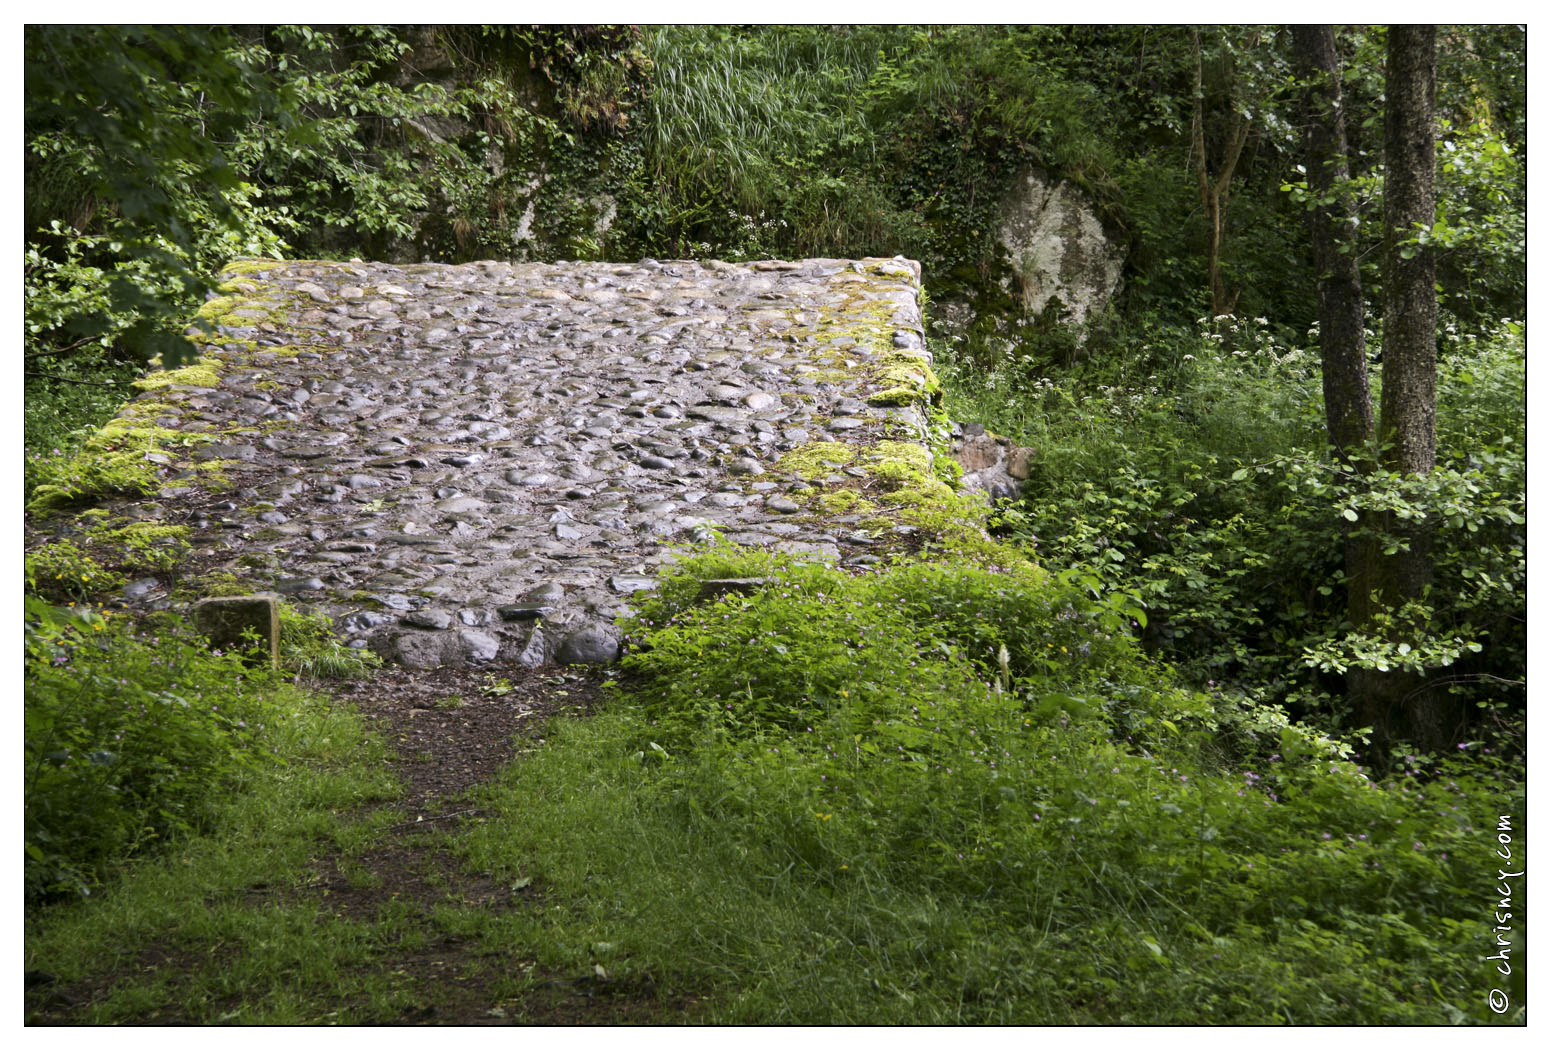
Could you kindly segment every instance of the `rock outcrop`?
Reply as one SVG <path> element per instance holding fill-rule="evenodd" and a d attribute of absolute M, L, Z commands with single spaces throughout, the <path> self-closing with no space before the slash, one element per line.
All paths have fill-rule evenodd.
<path fill-rule="evenodd" d="M 964 490 L 983 494 L 990 501 L 1017 499 L 1023 483 L 1029 476 L 1033 449 L 1015 444 L 1008 438 L 991 434 L 978 424 L 964 424 L 955 428 L 950 454 L 963 471 L 960 484 Z"/>
<path fill-rule="evenodd" d="M 1065 180 L 1055 181 L 1036 169 L 1027 169 L 1003 203 L 999 238 L 1008 254 L 1027 314 L 1038 316 L 1054 298 L 1059 304 L 1062 319 L 1079 326 L 1103 309 L 1117 290 L 1126 253 L 1109 238 L 1092 204 L 1081 191 Z"/>

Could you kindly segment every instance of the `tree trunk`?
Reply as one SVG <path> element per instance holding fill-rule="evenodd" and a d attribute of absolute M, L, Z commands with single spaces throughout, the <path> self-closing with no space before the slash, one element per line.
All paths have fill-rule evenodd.
<path fill-rule="evenodd" d="M 1193 32 L 1196 66 L 1195 89 L 1193 108 L 1192 147 L 1197 174 L 1198 189 L 1206 223 L 1206 245 L 1208 278 L 1212 316 L 1232 315 L 1239 293 L 1238 288 L 1228 293 L 1221 271 L 1221 254 L 1226 232 L 1228 192 L 1233 174 L 1250 132 L 1250 120 L 1236 109 L 1232 112 L 1229 136 L 1214 179 L 1210 172 L 1205 137 L 1204 90 L 1203 64 L 1198 33 Z"/>
<path fill-rule="evenodd" d="M 1435 266 L 1431 249 L 1417 240 L 1417 227 L 1430 228 L 1434 220 L 1434 114 L 1435 26 L 1390 26 L 1388 33 L 1386 84 L 1384 205 L 1385 261 L 1383 364 L 1379 435 L 1386 468 L 1409 476 L 1430 473 L 1435 463 L 1436 316 Z M 1426 688 L 1419 677 L 1394 672 L 1372 677 L 1363 696 L 1364 717 L 1376 727 L 1381 739 L 1405 738 L 1427 751 L 1446 747 L 1451 727 L 1445 725 L 1443 694 Z M 1402 550 L 1381 560 L 1379 578 L 1383 603 L 1393 613 L 1409 601 L 1422 602 L 1432 579 L 1430 525 L 1390 520 L 1384 530 L 1403 539 Z M 1396 622 L 1393 641 L 1399 642 L 1408 625 Z"/>
<path fill-rule="evenodd" d="M 1387 446 L 1386 463 L 1406 474 L 1426 474 L 1432 470 L 1435 460 L 1436 300 L 1434 255 L 1430 247 L 1416 242 L 1416 226 L 1430 229 L 1435 219 L 1433 110 L 1434 106 L 1435 26 L 1394 26 L 1389 29 L 1385 127 L 1386 172 L 1384 198 L 1386 264 L 1384 323 L 1384 373 L 1381 400 L 1381 437 Z"/>
<path fill-rule="evenodd" d="M 1303 158 L 1312 202 L 1307 216 L 1317 281 L 1323 389 L 1328 438 L 1343 477 L 1349 480 L 1373 467 L 1374 420 L 1363 328 L 1364 303 L 1357 257 L 1358 212 L 1349 181 L 1341 76 L 1332 25 L 1302 25 L 1292 27 L 1296 73 L 1303 84 Z M 1374 522 L 1366 514 L 1355 523 L 1343 523 L 1347 620 L 1358 630 L 1367 629 L 1373 618 L 1380 552 L 1373 534 Z M 1368 715 L 1366 698 L 1379 688 L 1380 672 L 1355 668 L 1347 675 L 1347 689 Z M 1387 726 L 1380 728 L 1370 720 L 1378 735 L 1387 738 Z"/>
<path fill-rule="evenodd" d="M 1357 259 L 1356 233 L 1359 219 L 1349 179 L 1340 69 L 1332 26 L 1293 26 L 1294 56 L 1300 79 L 1304 81 L 1304 158 L 1313 206 L 1307 215 L 1317 278 L 1323 383 L 1328 436 L 1339 462 L 1349 465 L 1372 440 L 1374 424 L 1363 330 L 1364 301 Z"/>

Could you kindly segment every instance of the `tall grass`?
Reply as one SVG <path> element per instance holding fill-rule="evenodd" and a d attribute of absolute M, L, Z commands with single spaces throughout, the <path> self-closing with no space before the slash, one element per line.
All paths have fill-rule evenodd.
<path fill-rule="evenodd" d="M 514 768 L 485 798 L 494 817 L 466 838 L 469 864 L 532 885 L 552 907 L 530 921 L 528 940 L 547 941 L 549 965 L 709 997 L 714 1021 L 811 1023 L 1341 1023 L 1487 1021 L 1478 956 L 1486 921 L 1472 891 L 1496 802 L 1512 798 L 1487 768 L 1448 767 L 1444 780 L 1375 785 L 1343 758 L 1343 747 L 1267 711 L 1181 690 L 1120 641 L 1103 641 L 1098 610 L 1060 579 L 1025 570 L 899 569 L 868 581 L 792 567 L 767 591 L 676 611 L 662 605 L 609 713 L 555 727 L 544 750 Z"/>
<path fill-rule="evenodd" d="M 220 793 L 211 793 L 201 829 L 136 860 L 120 859 L 107 892 L 31 910 L 26 921 L 25 966 L 29 973 L 49 976 L 43 994 L 81 982 L 102 982 L 99 994 L 70 1008 L 70 1022 L 92 1024 L 133 1022 L 292 1024 L 318 1021 L 357 998 L 365 1005 L 391 992 L 391 975 L 372 975 L 364 965 L 381 945 L 397 936 L 391 927 L 360 928 L 296 891 L 318 877 L 314 869 L 320 851 L 358 852 L 382 820 L 360 821 L 361 806 L 392 797 L 397 789 L 385 763 L 382 742 L 369 734 L 360 715 L 289 687 L 275 686 L 264 740 L 272 761 L 239 767 Z M 391 1022 L 398 1011 L 373 1014 L 368 1007 L 360 1015 Z"/>
<path fill-rule="evenodd" d="M 856 96 L 878 56 L 846 31 L 793 28 L 763 31 L 680 27 L 659 29 L 648 36 L 648 52 L 658 73 L 645 127 L 648 162 L 658 185 L 674 187 L 684 200 L 721 199 L 751 214 L 774 207 L 787 188 L 792 164 L 862 131 Z"/>

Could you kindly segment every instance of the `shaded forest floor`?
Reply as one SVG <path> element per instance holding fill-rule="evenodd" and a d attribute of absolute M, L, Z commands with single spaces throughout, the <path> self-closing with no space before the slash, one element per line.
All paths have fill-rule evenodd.
<path fill-rule="evenodd" d="M 298 885 L 255 885 L 244 889 L 248 905 L 275 909 L 320 908 L 341 921 L 410 928 L 385 951 L 375 952 L 370 967 L 415 992 L 392 1019 L 367 1002 L 319 1004 L 319 1022 L 368 1020 L 379 1023 L 444 1025 L 665 1023 L 694 1021 L 699 999 L 594 974 L 547 973 L 534 961 L 486 949 L 476 931 L 463 937 L 426 923 L 439 908 L 475 909 L 488 916 L 554 907 L 536 887 L 511 885 L 486 873 L 469 871 L 450 845 L 460 827 L 485 819 L 470 792 L 500 773 L 514 758 L 543 746 L 542 727 L 553 716 L 586 714 L 598 703 L 603 669 L 412 670 L 394 666 L 363 680 L 333 684 L 332 695 L 357 707 L 392 746 L 391 763 L 403 789 L 386 818 L 375 808 L 378 826 L 363 849 L 319 849 L 307 878 Z M 122 968 L 66 984 L 41 971 L 27 974 L 26 1015 L 29 1025 L 87 1024 L 90 1010 L 123 982 L 197 983 L 200 971 L 224 965 L 221 952 L 170 945 L 143 950 L 128 974 Z M 188 1015 L 162 1004 L 141 1017 L 117 1017 L 115 1021 L 160 1025 L 208 1023 L 208 1011 Z M 511 979 L 521 977 L 522 995 L 512 998 Z"/>

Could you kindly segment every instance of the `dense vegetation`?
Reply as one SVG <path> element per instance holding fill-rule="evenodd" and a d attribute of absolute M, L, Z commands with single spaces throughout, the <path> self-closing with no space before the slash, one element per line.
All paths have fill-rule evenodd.
<path fill-rule="evenodd" d="M 1502 985 L 1522 1020 L 1522 924 L 1512 930 L 1513 978 L 1491 967 L 1491 829 L 1522 826 L 1525 695 L 1525 41 L 1518 26 L 1448 27 L 1437 35 L 1437 218 L 1409 246 L 1435 260 L 1438 291 L 1436 467 L 1423 474 L 1349 468 L 1329 453 L 1307 213 L 1322 201 L 1301 149 L 1308 125 L 1287 33 L 1268 27 L 504 27 L 47 27 L 26 30 L 25 490 L 56 481 L 151 357 L 171 365 L 193 353 L 183 335 L 212 275 L 231 258 L 272 255 L 418 260 L 909 255 L 921 259 L 932 304 L 968 306 L 972 319 L 933 329 L 950 409 L 1036 449 L 1021 501 L 997 509 L 994 545 L 949 536 L 920 558 L 862 578 L 711 548 L 642 606 L 611 710 L 565 728 L 488 793 L 505 815 L 459 841 L 472 866 L 539 881 L 573 907 L 502 935 L 540 940 L 558 961 L 689 984 L 743 1021 L 1488 1022 L 1487 990 Z M 263 672 L 107 608 L 130 575 L 175 568 L 181 540 L 101 520 L 71 543 L 32 549 L 27 562 L 27 891 L 33 901 L 82 896 L 153 845 L 231 827 L 224 792 L 283 782 L 276 763 L 333 760 L 360 731 Z M 1017 312 L 995 230 L 1003 194 L 1030 164 L 1082 187 L 1129 253 L 1122 296 L 1083 329 Z M 1382 377 L 1385 37 L 1370 27 L 1335 34 L 1344 74 L 1348 175 L 1374 390 Z M 1425 595 L 1352 622 L 1343 549 L 1355 529 L 1388 558 L 1407 549 L 1425 522 L 1432 580 Z M 1447 741 L 1372 740 L 1349 691 L 1352 673 L 1403 674 L 1446 704 Z M 361 672 L 318 625 L 290 616 L 291 673 Z M 770 575 L 779 586 L 696 605 L 697 579 Z"/>

